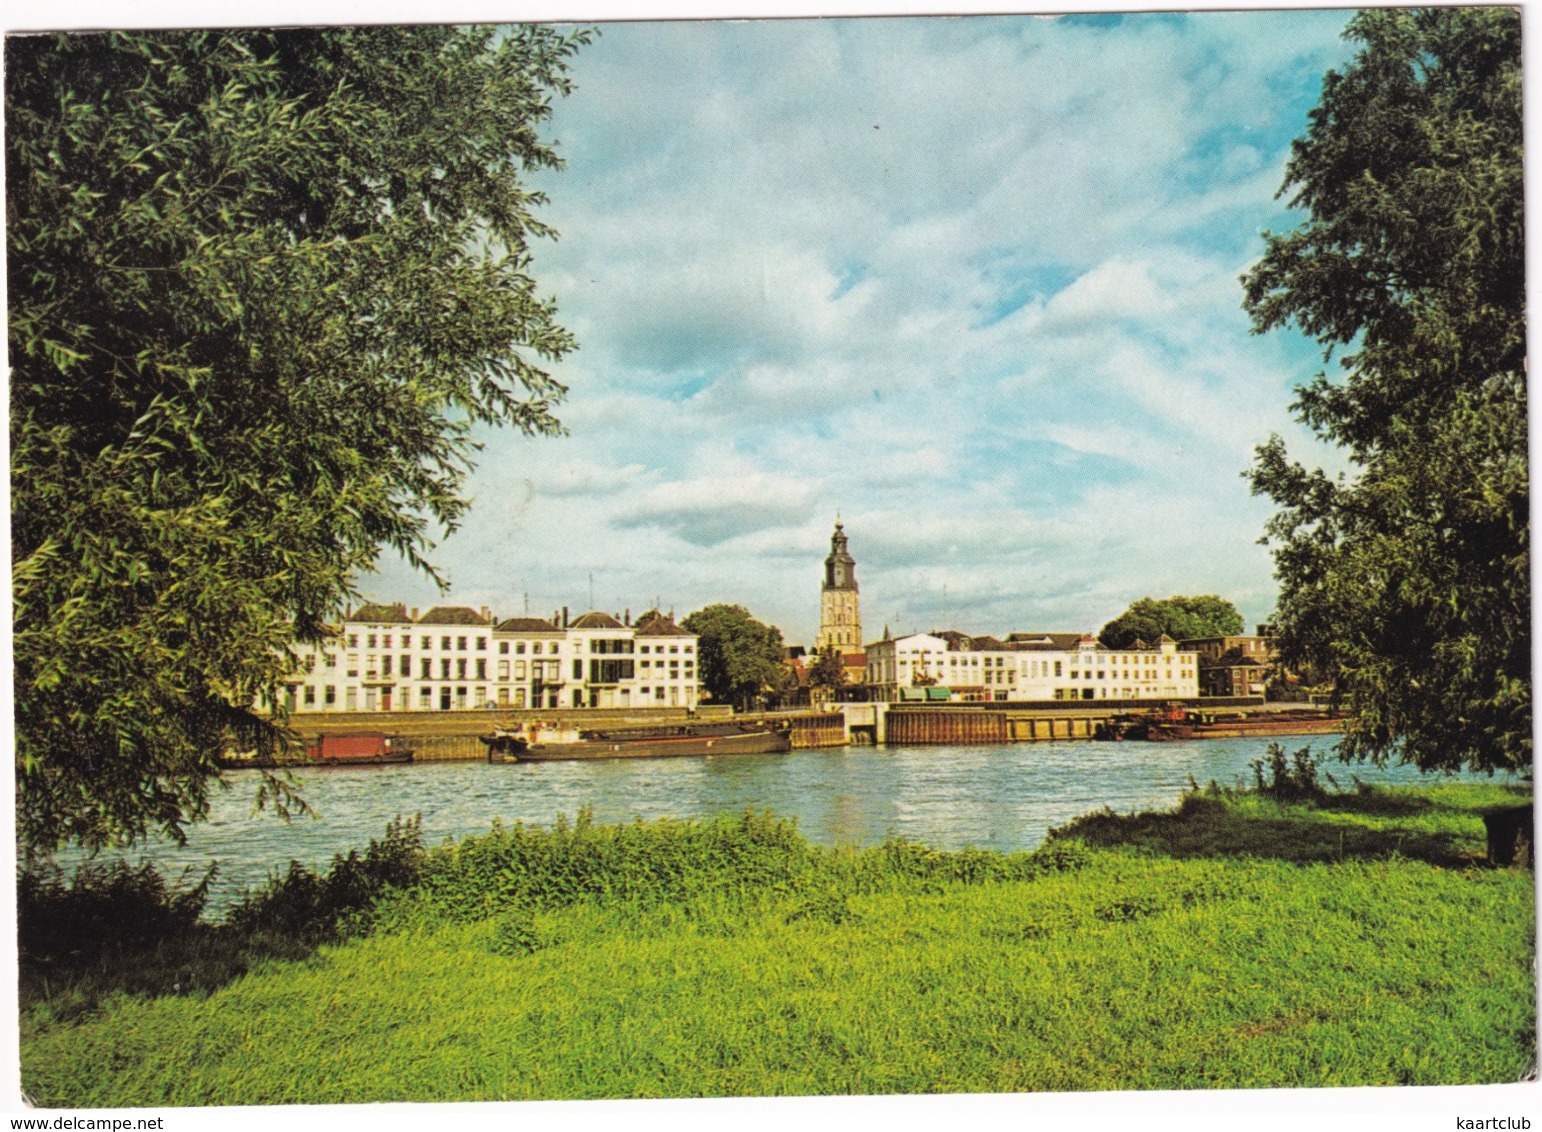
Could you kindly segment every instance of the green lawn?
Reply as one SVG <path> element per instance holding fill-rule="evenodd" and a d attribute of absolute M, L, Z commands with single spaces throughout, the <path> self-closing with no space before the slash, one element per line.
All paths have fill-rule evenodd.
<path fill-rule="evenodd" d="M 1282 805 L 1257 795 L 1192 796 L 1175 814 L 1085 818 L 1039 854 L 941 853 L 901 844 L 863 851 L 822 851 L 769 817 L 541 831 L 509 829 L 426 855 L 415 885 L 385 893 L 367 930 L 284 958 L 254 958 L 226 978 L 113 991 L 103 983 L 24 988 L 23 1082 L 37 1104 L 76 1107 L 971 1091 L 1025 1091 L 1507 1082 L 1535 1064 L 1534 886 L 1529 870 L 1482 868 L 1481 807 L 1520 800 L 1496 787 L 1446 787 L 1331 796 L 1317 805 Z M 172 980 L 180 960 L 163 946 L 156 969 Z"/>

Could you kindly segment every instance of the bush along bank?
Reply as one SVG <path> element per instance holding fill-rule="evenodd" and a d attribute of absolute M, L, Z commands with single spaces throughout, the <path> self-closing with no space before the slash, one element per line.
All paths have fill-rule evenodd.
<path fill-rule="evenodd" d="M 126 953 L 98 952 L 86 971 L 57 954 L 24 953 L 23 1085 L 40 1104 L 190 1104 L 1452 1083 L 1515 1080 L 1535 1061 L 1534 900 L 1528 872 L 1481 867 L 1483 808 L 1517 796 L 1496 785 L 1333 791 L 1291 801 L 1260 791 L 1195 790 L 1170 814 L 1089 815 L 1032 853 L 944 852 L 898 841 L 862 850 L 811 846 L 789 822 L 755 812 L 711 821 L 596 826 L 585 814 L 549 829 L 516 826 L 426 850 L 412 822 L 318 878 L 294 867 L 217 925 L 179 921 L 177 940 L 140 953 L 139 983 L 108 977 Z"/>

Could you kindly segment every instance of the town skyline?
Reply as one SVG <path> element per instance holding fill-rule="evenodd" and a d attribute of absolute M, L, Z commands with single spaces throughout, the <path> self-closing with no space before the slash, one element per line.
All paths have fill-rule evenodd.
<path fill-rule="evenodd" d="M 939 627 L 1096 630 L 1138 598 L 1218 592 L 1255 624 L 1271 613 L 1275 590 L 1267 549 L 1256 544 L 1270 510 L 1241 479 L 1256 445 L 1280 431 L 1295 450 L 1318 452 L 1288 417 L 1291 389 L 1321 367 L 1316 348 L 1290 335 L 1249 336 L 1238 277 L 1263 249 L 1259 230 L 1290 223 L 1277 191 L 1290 141 L 1303 131 L 1326 69 L 1347 59 L 1340 11 L 609 24 L 580 58 L 575 93 L 557 105 L 550 129 L 568 168 L 533 180 L 552 200 L 539 213 L 562 237 L 535 245 L 533 271 L 581 347 L 553 372 L 570 387 L 559 440 L 486 432 L 466 523 L 431 555 L 453 585 L 447 596 L 394 560 L 359 584 L 364 597 L 426 606 L 441 600 L 511 611 L 658 603 L 684 614 L 713 602 L 740 604 L 799 644 L 815 637 L 819 567 L 837 511 L 852 537 L 870 635 Z"/>

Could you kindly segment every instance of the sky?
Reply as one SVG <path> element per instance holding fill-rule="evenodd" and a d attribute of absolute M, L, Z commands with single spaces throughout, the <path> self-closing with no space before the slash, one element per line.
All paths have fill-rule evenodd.
<path fill-rule="evenodd" d="M 393 556 L 359 584 L 368 600 L 489 606 L 497 616 L 661 607 L 682 616 L 712 602 L 738 603 L 803 645 L 817 632 L 822 562 L 838 515 L 856 558 L 865 638 L 945 627 L 1001 636 L 1018 630 L 1095 631 L 1140 597 L 1217 593 L 1235 602 L 1249 626 L 1267 617 L 1276 599 L 1269 553 L 1258 541 L 1272 504 L 1251 496 L 1244 475 L 1256 446 L 1278 431 L 1296 454 L 1337 466 L 1289 416 L 1292 389 L 1324 367 L 1320 349 L 1291 332 L 1252 336 L 1238 279 L 1264 249 L 1260 233 L 1300 222 L 1277 196 L 1291 140 L 1302 133 L 1326 71 L 1351 57 L 1340 36 L 1347 10 L 606 23 L 572 63 L 576 92 L 557 104 L 547 129 L 567 167 L 532 179 L 551 199 L 539 213 L 561 236 L 534 246 L 534 273 L 580 348 L 551 370 L 568 388 L 561 439 L 485 430 L 467 519 L 429 555 L 453 585 L 447 596 Z"/>
<path fill-rule="evenodd" d="M 549 128 L 567 167 L 537 181 L 560 239 L 536 244 L 534 270 L 580 347 L 552 371 L 569 387 L 560 440 L 487 433 L 466 522 L 431 555 L 453 582 L 449 598 L 393 560 L 362 585 L 373 599 L 489 605 L 498 617 L 590 608 L 638 612 L 657 603 L 681 616 L 712 602 L 739 603 L 801 644 L 818 630 L 821 567 L 838 514 L 857 562 L 865 639 L 950 626 L 976 633 L 1095 630 L 1139 598 L 1215 592 L 1234 601 L 1250 626 L 1270 614 L 1276 593 L 1268 550 L 1257 543 L 1272 504 L 1252 497 L 1242 473 L 1271 431 L 1312 462 L 1333 462 L 1290 417 L 1291 390 L 1324 367 L 1320 348 L 1291 332 L 1252 336 L 1238 278 L 1262 252 L 1261 232 L 1301 221 L 1277 196 L 1291 140 L 1303 132 L 1326 70 L 1350 59 L 1343 10 L 1273 12 L 611 23 L 573 62 L 577 91 L 557 105 Z"/>

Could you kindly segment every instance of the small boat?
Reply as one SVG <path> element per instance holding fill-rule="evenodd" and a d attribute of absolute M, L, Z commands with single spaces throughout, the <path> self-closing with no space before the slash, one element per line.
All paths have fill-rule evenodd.
<path fill-rule="evenodd" d="M 489 763 L 618 758 L 642 758 L 765 753 L 778 753 L 790 750 L 790 732 L 788 726 L 724 723 L 600 731 L 536 722 L 497 731 L 481 738 L 487 746 Z"/>
<path fill-rule="evenodd" d="M 221 766 L 228 769 L 304 766 L 360 766 L 406 764 L 414 760 L 414 751 L 400 746 L 394 738 L 382 732 L 357 732 L 331 735 L 320 735 L 307 745 L 303 756 L 292 758 L 261 757 L 254 752 L 230 753 L 218 760 Z"/>

